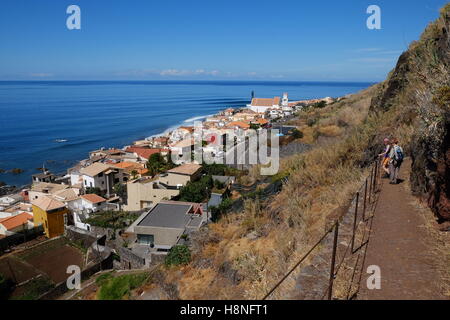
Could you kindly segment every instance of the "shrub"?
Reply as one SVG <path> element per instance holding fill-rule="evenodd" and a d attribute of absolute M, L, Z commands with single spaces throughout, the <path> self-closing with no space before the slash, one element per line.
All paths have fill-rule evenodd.
<path fill-rule="evenodd" d="M 212 206 L 210 207 L 212 218 L 211 216 L 212 221 L 217 222 L 221 216 L 227 212 L 232 206 L 233 204 L 233 200 L 229 198 L 225 198 L 216 208 L 216 206 Z"/>
<path fill-rule="evenodd" d="M 301 131 L 297 129 L 293 129 L 292 131 L 292 135 L 294 138 L 295 139 L 299 139 L 303 138 L 304 135 L 302 131 L 301 133 Z"/>
<path fill-rule="evenodd" d="M 97 285 L 101 286 L 111 279 L 112 279 L 112 272 L 109 272 L 105 273 L 96 278 L 95 282 L 96 282 Z"/>
<path fill-rule="evenodd" d="M 199 203 L 208 198 L 210 193 L 210 189 L 213 187 L 213 181 L 211 175 L 203 176 L 200 180 L 193 182 L 188 182 L 186 186 L 182 187 L 180 190 L 180 200 L 183 201 Z"/>
<path fill-rule="evenodd" d="M 115 277 L 111 277 L 111 273 L 109 276 L 103 275 L 104 277 L 100 280 L 101 286 L 97 296 L 99 300 L 120 300 L 129 295 L 132 290 L 142 285 L 148 277 L 148 273 L 144 273 L 123 275 Z M 101 275 L 97 280 L 101 277 Z"/>
<path fill-rule="evenodd" d="M 322 127 L 319 129 L 319 133 L 324 136 L 331 137 L 333 137 L 341 135 L 342 131 L 338 126 L 334 125 L 329 125 L 331 126 L 326 126 Z"/>
<path fill-rule="evenodd" d="M 306 124 L 310 127 L 314 126 L 317 122 L 317 119 L 315 118 L 309 118 L 306 122 Z"/>
<path fill-rule="evenodd" d="M 326 101 L 321 101 L 316 103 L 312 106 L 315 108 L 323 108 L 327 105 Z"/>
<path fill-rule="evenodd" d="M 191 255 L 190 250 L 186 245 L 176 245 L 171 248 L 167 256 L 166 255 L 165 264 L 166 266 L 175 265 L 182 265 L 187 264 L 189 263 L 191 259 Z"/>
<path fill-rule="evenodd" d="M 54 287 L 54 284 L 48 279 L 43 277 L 39 277 L 39 278 L 32 279 L 31 281 L 24 285 L 24 293 L 21 295 L 17 297 L 13 297 L 13 299 L 18 300 L 36 300 L 42 295 L 47 292 Z"/>
<path fill-rule="evenodd" d="M 102 196 L 102 190 L 101 192 L 100 188 L 96 187 L 87 187 L 85 190 L 86 194 L 95 194 L 101 196 Z"/>
<path fill-rule="evenodd" d="M 219 176 L 225 175 L 225 173 L 227 170 L 227 166 L 223 164 L 218 164 L 214 163 L 212 164 L 203 164 L 202 167 L 202 171 L 207 175 L 221 175 Z"/>

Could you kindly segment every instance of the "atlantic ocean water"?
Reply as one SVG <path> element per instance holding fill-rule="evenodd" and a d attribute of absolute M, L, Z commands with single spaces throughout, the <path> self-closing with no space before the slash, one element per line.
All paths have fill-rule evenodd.
<path fill-rule="evenodd" d="M 192 124 L 194 120 L 212 114 L 229 107 L 243 107 L 250 102 L 252 90 L 259 98 L 270 98 L 288 92 L 290 100 L 320 98 L 328 96 L 337 97 L 356 92 L 368 87 L 373 83 L 325 82 L 239 81 L 0 81 L 0 170 L 0 181 L 12 185 L 20 186 L 31 183 L 31 175 L 38 172 L 37 168 L 45 167 L 56 173 L 61 173 L 81 159 L 87 158 L 89 151 L 103 147 L 122 147 L 129 144 L 133 141 L 161 133 L 183 124 Z M 23 173 L 15 175 L 8 171 L 14 168 L 24 169 Z"/>

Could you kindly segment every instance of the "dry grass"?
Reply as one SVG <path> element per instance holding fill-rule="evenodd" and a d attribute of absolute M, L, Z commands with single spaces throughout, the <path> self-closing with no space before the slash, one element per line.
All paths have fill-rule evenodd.
<path fill-rule="evenodd" d="M 167 281 L 177 283 L 181 299 L 206 299 L 211 298 L 222 299 L 241 298 L 250 299 L 261 298 L 280 277 L 308 250 L 310 246 L 323 232 L 331 215 L 335 215 L 338 209 L 347 204 L 350 197 L 356 190 L 365 171 L 359 164 L 367 157 L 365 150 L 372 141 L 381 116 L 377 116 L 367 119 L 363 117 L 349 120 L 349 110 L 354 106 L 359 115 L 364 114 L 361 110 L 368 110 L 370 99 L 361 98 L 373 91 L 372 88 L 341 102 L 321 109 L 307 111 L 303 118 L 320 117 L 320 121 L 313 127 L 303 124 L 300 130 L 305 134 L 304 140 L 315 134 L 308 132 L 322 129 L 322 134 L 330 136 L 341 136 L 336 142 L 322 146 L 318 146 L 303 154 L 298 154 L 281 160 L 280 170 L 289 175 L 289 180 L 284 186 L 281 192 L 268 200 L 245 200 L 243 211 L 228 215 L 216 223 L 210 224 L 204 235 L 205 242 L 194 255 L 192 263 L 185 267 L 168 270 L 169 275 Z M 274 297 L 282 297 L 288 295 L 294 284 L 293 276 L 275 293 Z M 259 177 L 257 168 L 250 172 L 245 182 L 250 183 L 257 181 Z M 336 123 L 345 118 L 349 123 L 344 127 L 339 127 Z M 327 125 L 323 125 L 325 119 L 333 119 Z"/>
<path fill-rule="evenodd" d="M 440 231 L 436 222 L 436 219 L 432 211 L 418 198 L 414 198 L 412 205 L 422 214 L 425 223 L 424 226 L 429 236 L 427 242 L 432 250 L 431 255 L 434 268 L 439 272 L 441 280 L 439 284 L 440 284 L 441 293 L 450 298 L 450 233 Z M 406 192 L 410 192 L 411 188 L 409 179 L 407 179 L 403 186 L 406 190 Z"/>

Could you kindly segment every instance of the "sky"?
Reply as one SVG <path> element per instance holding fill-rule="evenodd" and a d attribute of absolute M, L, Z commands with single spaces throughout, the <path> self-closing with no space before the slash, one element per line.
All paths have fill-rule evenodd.
<path fill-rule="evenodd" d="M 227 0 L 159 0 L 2 0 L 0 4 L 0 80 L 241 80 L 354 81 L 381 81 L 394 66 L 399 56 L 413 40 L 417 40 L 427 24 L 439 17 L 439 9 L 448 1 L 438 0 L 348 0 L 344 1 L 324 0 L 305 1 Z M 81 30 L 69 30 L 65 24 L 69 15 L 65 12 L 70 4 L 81 8 Z M 378 5 L 381 10 L 381 29 L 370 30 L 365 23 L 370 15 L 366 12 L 369 5 Z"/>

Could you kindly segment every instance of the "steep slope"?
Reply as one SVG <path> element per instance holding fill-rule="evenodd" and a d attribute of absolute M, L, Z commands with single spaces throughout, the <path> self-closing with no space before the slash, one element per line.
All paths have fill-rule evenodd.
<path fill-rule="evenodd" d="M 406 151 L 413 159 L 411 179 L 413 191 L 425 197 L 440 220 L 448 219 L 449 184 L 449 79 L 449 20 L 450 4 L 442 9 L 441 17 L 426 29 L 420 40 L 411 44 L 410 48 L 401 56 L 396 67 L 384 82 L 322 108 L 310 108 L 302 112 L 294 123 L 305 135 L 300 141 L 311 145 L 311 150 L 282 159 L 279 174 L 269 178 L 258 176 L 258 167 L 238 182 L 243 185 L 257 183 L 260 187 L 258 192 L 236 194 L 236 203 L 240 203 L 218 221 L 210 224 L 191 237 L 192 261 L 187 265 L 158 269 L 158 281 L 145 285 L 146 296 L 152 296 L 155 291 L 158 297 L 173 299 L 253 299 L 263 297 L 273 286 L 321 236 L 329 223 L 335 220 L 346 206 L 368 171 L 367 167 L 381 150 L 383 137 L 392 136 L 399 138 Z M 275 292 L 273 298 L 285 298 L 295 285 L 294 272 L 284 286 Z M 262 192 L 274 184 L 282 184 L 281 192 L 266 194 Z"/>
<path fill-rule="evenodd" d="M 371 111 L 387 111 L 393 109 L 397 109 L 399 113 L 397 121 L 404 123 L 408 122 L 413 124 L 416 130 L 407 148 L 410 152 L 413 160 L 411 175 L 412 189 L 414 193 L 423 197 L 436 215 L 439 221 L 450 220 L 450 110 L 450 3 L 441 10 L 440 18 L 427 27 L 420 40 L 411 44 L 409 50 L 403 53 L 399 59 L 395 70 L 391 73 L 380 92 L 372 101 Z"/>

